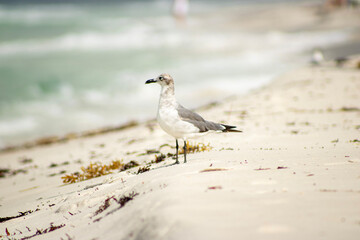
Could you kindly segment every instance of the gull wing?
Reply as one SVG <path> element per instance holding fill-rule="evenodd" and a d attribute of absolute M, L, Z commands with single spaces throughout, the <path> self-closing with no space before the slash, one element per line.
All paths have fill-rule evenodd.
<path fill-rule="evenodd" d="M 199 129 L 199 132 L 206 132 L 210 130 L 218 131 L 220 130 L 222 131 L 226 128 L 220 124 L 204 120 L 199 114 L 187 109 L 181 105 L 179 103 L 177 109 L 179 117 L 184 121 L 188 122 L 192 124 Z"/>

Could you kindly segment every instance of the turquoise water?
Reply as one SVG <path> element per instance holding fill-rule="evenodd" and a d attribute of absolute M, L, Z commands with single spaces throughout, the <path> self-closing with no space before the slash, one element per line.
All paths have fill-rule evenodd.
<path fill-rule="evenodd" d="M 232 95 L 245 93 L 251 89 L 260 86 L 282 72 L 305 63 L 308 59 L 307 52 L 319 45 L 329 45 L 344 42 L 348 35 L 344 32 L 300 32 L 288 33 L 267 31 L 257 32 L 242 31 L 235 27 L 213 29 L 204 23 L 205 18 L 221 8 L 239 4 L 235 1 L 222 2 L 222 6 L 217 2 L 195 1 L 191 6 L 192 14 L 185 26 L 178 24 L 170 15 L 171 1 L 149 1 L 145 2 L 130 2 L 110 3 L 102 5 L 60 4 L 0 5 L 0 147 L 10 144 L 16 144 L 43 136 L 58 135 L 100 127 L 120 124 L 133 119 L 141 120 L 155 117 L 159 91 L 158 86 L 145 86 L 144 81 L 163 72 L 169 72 L 175 79 L 178 99 L 186 106 L 191 108 Z"/>

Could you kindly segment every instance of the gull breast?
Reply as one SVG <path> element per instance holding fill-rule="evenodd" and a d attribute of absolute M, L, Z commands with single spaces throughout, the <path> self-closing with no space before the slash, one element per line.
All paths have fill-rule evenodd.
<path fill-rule="evenodd" d="M 164 131 L 176 138 L 183 138 L 190 134 L 197 133 L 199 132 L 199 129 L 192 124 L 188 122 L 181 120 L 176 109 L 174 108 L 159 108 L 157 116 L 157 121 L 158 119 L 159 124 Z"/>

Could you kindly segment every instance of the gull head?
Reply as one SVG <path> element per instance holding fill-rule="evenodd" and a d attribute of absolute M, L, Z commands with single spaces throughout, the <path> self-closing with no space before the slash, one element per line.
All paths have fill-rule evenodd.
<path fill-rule="evenodd" d="M 145 83 L 145 84 L 156 83 L 160 84 L 162 86 L 166 86 L 173 85 L 174 83 L 173 79 L 169 74 L 163 73 L 165 74 L 162 74 L 155 78 L 147 80 Z"/>

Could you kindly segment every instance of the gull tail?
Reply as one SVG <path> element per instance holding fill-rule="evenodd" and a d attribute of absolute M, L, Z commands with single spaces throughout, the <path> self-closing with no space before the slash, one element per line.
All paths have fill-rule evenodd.
<path fill-rule="evenodd" d="M 232 126 L 223 124 L 220 125 L 226 128 L 221 131 L 224 132 L 243 132 L 240 130 L 232 129 L 237 127 L 236 126 Z"/>

